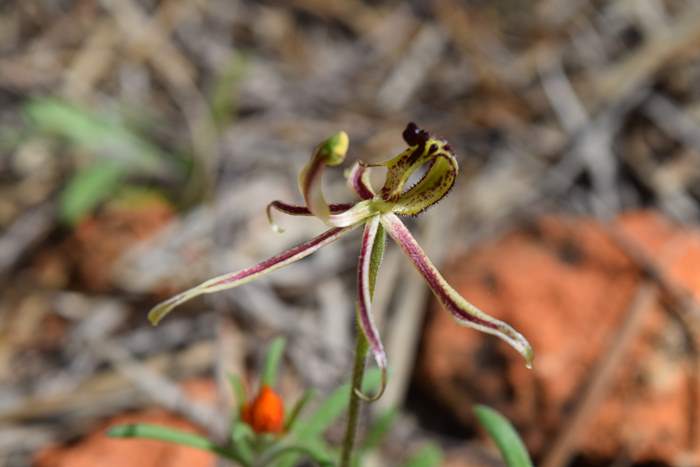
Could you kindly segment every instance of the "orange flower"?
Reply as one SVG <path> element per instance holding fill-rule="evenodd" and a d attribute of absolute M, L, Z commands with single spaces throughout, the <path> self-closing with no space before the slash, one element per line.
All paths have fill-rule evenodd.
<path fill-rule="evenodd" d="M 263 384 L 256 398 L 252 401 L 246 402 L 241 409 L 241 414 L 242 420 L 251 426 L 256 433 L 281 433 L 284 428 L 284 405 L 282 400 L 277 393 L 268 386 Z"/>

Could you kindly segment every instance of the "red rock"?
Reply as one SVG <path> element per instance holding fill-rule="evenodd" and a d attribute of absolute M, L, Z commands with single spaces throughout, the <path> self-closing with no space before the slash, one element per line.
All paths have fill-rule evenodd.
<path fill-rule="evenodd" d="M 111 288 L 112 268 L 115 262 L 126 251 L 140 241 L 152 236 L 169 223 L 174 214 L 173 207 L 165 200 L 157 196 L 145 195 L 134 201 L 116 201 L 109 203 L 99 212 L 81 221 L 76 227 L 75 231 L 66 248 L 68 257 L 75 265 L 82 287 L 94 291 L 103 291 Z"/>
<path fill-rule="evenodd" d="M 35 467 L 171 467 L 214 467 L 216 463 L 215 455 L 192 448 L 154 440 L 132 439 L 117 439 L 108 437 L 106 433 L 112 426 L 130 423 L 142 423 L 157 424 L 192 432 L 203 433 L 197 427 L 177 416 L 160 409 L 149 409 L 130 414 L 116 416 L 77 443 L 68 446 L 60 445 L 45 448 L 36 455 L 34 463 Z M 206 380 L 197 380 L 186 384 L 186 392 L 192 397 L 203 402 L 211 401 L 214 397 L 215 389 L 213 382 Z"/>
<path fill-rule="evenodd" d="M 520 356 L 497 339 L 457 326 L 436 304 L 426 331 L 418 375 L 437 400 L 468 425 L 475 423 L 470 410 L 473 403 L 486 403 L 502 411 L 519 426 L 532 452 L 541 453 L 548 447 L 589 378 L 592 367 L 602 356 L 626 313 L 641 279 L 638 269 L 609 238 L 598 222 L 583 218 L 549 217 L 537 221 L 533 228 L 518 230 L 480 247 L 447 268 L 446 278 L 468 299 L 495 316 L 512 324 L 530 340 L 536 352 L 535 371 L 526 370 Z M 645 322 L 640 337 L 634 341 L 615 373 L 611 390 L 582 434 L 578 447 L 589 455 L 613 459 L 625 451 L 633 460 L 662 459 L 672 462 L 687 454 L 691 419 L 687 366 L 688 360 L 680 327 L 658 305 Z M 659 262 L 672 278 L 700 297 L 700 231 L 676 226 L 655 214 L 643 212 L 624 215 L 617 224 Z M 694 416 L 700 417 L 697 405 Z"/>

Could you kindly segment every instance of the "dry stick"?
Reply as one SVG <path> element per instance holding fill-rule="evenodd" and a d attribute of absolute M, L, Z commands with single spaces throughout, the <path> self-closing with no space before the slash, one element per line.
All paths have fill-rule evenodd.
<path fill-rule="evenodd" d="M 424 24 L 418 32 L 407 51 L 377 93 L 378 108 L 387 113 L 394 113 L 404 108 L 416 91 L 428 76 L 439 59 L 447 41 L 446 34 L 437 26 Z"/>
<path fill-rule="evenodd" d="M 80 385 L 76 390 L 46 395 L 31 395 L 24 397 L 9 405 L 0 408 L 0 425 L 16 422 L 62 416 L 66 416 L 71 419 L 104 416 L 126 407 L 132 407 L 140 401 L 138 392 L 134 391 L 134 384 L 119 371 L 97 373 Z M 171 369 L 179 375 L 186 376 L 199 374 L 211 367 L 213 356 L 213 346 L 207 341 L 190 346 L 181 352 L 155 355 L 141 365 L 156 373 Z"/>
<path fill-rule="evenodd" d="M 657 294 L 656 289 L 649 282 L 644 282 L 639 286 L 620 328 L 616 335 L 612 337 L 608 350 L 593 371 L 590 383 L 584 390 L 579 402 L 572 414 L 564 424 L 566 428 L 554 441 L 551 447 L 540 467 L 561 467 L 566 465 L 570 459 L 581 431 L 595 414 L 595 409 L 606 395 L 613 378 L 613 371 L 621 362 L 630 345 L 640 333 L 646 317 L 654 309 L 653 304 Z"/>
<path fill-rule="evenodd" d="M 623 98 L 641 87 L 665 64 L 677 54 L 695 47 L 700 37 L 700 5 L 696 2 L 690 2 L 692 6 L 688 7 L 678 15 L 678 19 L 667 28 L 659 30 L 657 34 L 647 43 L 627 58 L 617 64 L 597 73 L 593 83 L 596 95 L 594 100 L 598 103 L 602 103 Z"/>
<path fill-rule="evenodd" d="M 637 90 L 644 88 L 647 81 L 660 67 L 676 54 L 687 48 L 696 42 L 699 36 L 700 8 L 694 7 L 688 9 L 675 24 L 661 30 L 653 40 L 620 65 L 609 68 L 596 82 L 597 106 L 608 101 L 624 101 Z M 667 309 L 676 315 L 684 327 L 690 346 L 690 397 L 689 404 L 691 408 L 698 405 L 698 396 L 697 391 L 700 369 L 698 365 L 697 354 L 694 350 L 700 331 L 700 314 L 699 309 L 692 296 L 668 278 L 654 260 L 616 228 L 608 225 L 608 233 L 618 245 L 640 268 L 647 278 L 657 284 L 667 305 Z M 690 146 L 697 147 L 698 139 L 691 136 L 693 125 L 673 112 L 672 105 L 665 105 L 669 102 L 653 98 L 645 107 L 648 113 L 657 114 L 662 113 L 674 115 L 676 125 L 659 125 Z M 693 446 L 698 421 L 691 415 L 689 426 L 689 445 Z M 562 439 L 567 439 L 567 432 L 563 432 Z M 677 126 L 681 130 L 670 131 Z"/>
<path fill-rule="evenodd" d="M 610 119 L 610 121 L 603 120 L 603 125 L 593 126 L 594 131 L 589 131 L 572 150 L 587 167 L 592 179 L 593 189 L 599 196 L 599 201 L 594 200 L 593 205 L 595 212 L 600 216 L 608 217 L 619 209 L 619 197 L 616 186 L 617 172 L 617 164 L 612 149 L 612 140 L 619 127 L 619 119 Z M 586 127 L 590 121 L 588 114 L 569 81 L 563 69 L 560 56 L 553 55 L 545 62 L 543 58 L 538 61 L 540 68 L 542 86 L 553 110 L 554 110 L 567 133 L 574 134 L 580 129 Z"/>
<path fill-rule="evenodd" d="M 113 51 L 119 43 L 120 38 L 111 21 L 104 19 L 94 25 L 81 49 L 71 58 L 71 62 L 63 75 L 62 95 L 73 101 L 83 101 L 93 94 L 95 88 L 108 70 L 117 56 Z"/>
<path fill-rule="evenodd" d="M 205 98 L 196 87 L 196 69 L 170 40 L 160 21 L 151 19 L 141 6 L 132 0 L 101 0 L 101 5 L 111 13 L 121 31 L 136 53 L 144 55 L 162 78 L 175 102 L 183 114 L 190 132 L 193 151 L 198 163 L 195 167 L 196 174 L 201 180 L 190 177 L 189 184 L 185 187 L 186 197 L 191 198 L 195 195 L 194 191 L 201 189 L 209 197 L 214 186 L 215 171 L 218 158 L 216 144 L 217 137 L 216 128 Z"/>
<path fill-rule="evenodd" d="M 623 252 L 628 258 L 632 260 L 646 278 L 656 284 L 661 292 L 661 298 L 688 323 L 695 335 L 700 335 L 700 306 L 693 298 L 690 292 L 669 277 L 660 265 L 633 239 L 618 227 L 608 224 L 603 227 L 612 240 Z"/>
<path fill-rule="evenodd" d="M 198 425 L 206 429 L 211 436 L 218 441 L 226 441 L 228 430 L 226 417 L 221 417 L 220 412 L 206 405 L 191 401 L 182 390 L 173 382 L 146 366 L 133 359 L 129 352 L 113 343 L 108 341 L 89 341 L 90 347 L 102 357 L 107 360 L 125 377 L 130 380 L 135 386 L 164 407 L 183 416 Z"/>
<path fill-rule="evenodd" d="M 700 421 L 698 418 L 698 409 L 700 406 L 700 353 L 698 350 L 698 337 L 691 332 L 689 332 L 686 323 L 681 319 L 682 323 L 685 327 L 689 358 L 688 365 L 688 370 L 689 376 L 687 382 L 688 396 L 688 401 L 687 412 L 689 417 L 688 422 L 687 445 L 689 452 L 698 452 L 698 430 Z"/>
<path fill-rule="evenodd" d="M 55 206 L 53 202 L 45 202 L 31 209 L 20 215 L 16 221 L 0 237 L 0 276 L 9 273 L 12 269 L 32 247 L 40 241 L 47 235 L 54 224 L 55 216 Z"/>
<path fill-rule="evenodd" d="M 696 26 L 700 19 L 700 9 L 694 8 L 671 28 L 668 33 L 656 38 L 651 46 L 646 47 L 635 54 L 622 65 L 611 69 L 597 83 L 596 90 L 599 95 L 594 106 L 597 110 L 597 118 L 571 136 L 568 153 L 575 155 L 575 149 L 580 142 L 586 140 L 585 136 L 596 129 L 596 121 L 602 122 L 610 117 L 618 117 L 643 99 L 646 82 L 669 58 L 695 41 L 700 30 Z M 578 433 L 585 424 L 589 416 L 587 411 L 597 403 L 597 392 L 603 392 L 607 384 L 608 375 L 616 365 L 620 358 L 612 359 L 616 355 L 612 352 L 594 375 L 588 391 L 579 408 L 554 445 L 543 465 L 549 467 L 561 465 L 568 458 Z M 654 262 L 642 261 L 647 267 L 642 268 L 650 279 L 658 284 L 666 297 L 672 297 L 671 301 L 682 306 L 677 307 L 686 318 L 700 316 L 690 310 L 697 310 L 688 295 L 683 293 L 656 268 L 650 266 Z M 581 170 L 582 164 L 579 157 L 566 157 L 541 186 L 540 194 L 554 191 L 558 191 L 571 184 L 574 175 Z M 608 102 L 606 111 L 600 112 L 601 106 Z M 630 255 L 639 261 L 641 255 Z M 691 434 L 696 431 L 691 421 Z M 626 330 L 627 326 L 620 331 L 621 337 Z M 622 249 L 629 254 L 631 249 Z M 623 75 L 627 75 L 625 79 L 618 79 Z"/>

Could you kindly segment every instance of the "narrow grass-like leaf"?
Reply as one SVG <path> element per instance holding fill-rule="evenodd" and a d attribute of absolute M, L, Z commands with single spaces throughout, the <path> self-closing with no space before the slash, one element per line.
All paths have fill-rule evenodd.
<path fill-rule="evenodd" d="M 379 447 L 379 446 L 391 429 L 398 414 L 397 410 L 392 408 L 380 413 L 368 429 L 358 449 L 361 455 L 355 458 L 356 462 L 363 455 Z"/>
<path fill-rule="evenodd" d="M 291 432 L 294 442 L 311 449 L 323 449 L 321 438 L 324 432 L 347 410 L 351 385 L 347 383 L 334 390 L 316 409 L 310 416 L 297 422 Z M 377 369 L 371 369 L 366 372 L 362 391 L 369 391 L 376 390 L 381 380 L 381 372 Z M 278 467 L 292 467 L 298 459 L 298 456 L 287 456 L 280 462 Z"/>
<path fill-rule="evenodd" d="M 258 465 L 265 466 L 274 465 L 273 461 L 277 460 L 284 456 L 295 455 L 295 456 L 308 457 L 321 467 L 332 467 L 335 465 L 330 455 L 325 450 L 321 450 L 299 445 L 293 445 L 289 446 L 282 446 L 276 447 L 267 452 L 263 458 L 258 463 Z"/>
<path fill-rule="evenodd" d="M 246 388 L 241 379 L 238 375 L 232 374 L 228 374 L 227 378 L 234 394 L 236 398 L 236 403 L 239 410 L 248 399 Z"/>
<path fill-rule="evenodd" d="M 282 358 L 286 343 L 286 339 L 282 337 L 276 337 L 268 347 L 267 353 L 265 358 L 263 375 L 262 379 L 262 383 L 272 388 L 276 386 L 277 380 L 277 376 L 280 362 Z"/>
<path fill-rule="evenodd" d="M 240 420 L 237 419 L 232 421 L 232 424 L 230 430 L 230 436 L 232 448 L 233 451 L 238 457 L 246 462 L 251 463 L 255 456 L 251 444 L 253 442 L 254 434 L 250 426 Z"/>
<path fill-rule="evenodd" d="M 157 425 L 143 424 L 129 424 L 112 427 L 108 432 L 108 436 L 118 438 L 144 438 L 158 440 L 195 448 L 211 452 L 223 457 L 235 460 L 240 462 L 241 460 L 230 451 L 201 436 Z"/>
<path fill-rule="evenodd" d="M 137 172 L 151 174 L 166 174 L 173 168 L 166 163 L 168 157 L 154 145 L 139 136 L 118 120 L 113 120 L 57 99 L 34 99 L 24 107 L 30 120 L 39 130 L 65 138 L 72 143 L 90 150 L 98 157 L 107 157 Z"/>
<path fill-rule="evenodd" d="M 305 420 L 305 423 L 299 425 L 299 430 L 298 432 L 300 437 L 312 437 L 317 436 L 326 430 L 347 408 L 350 388 L 350 383 L 343 385 L 332 392 L 330 396 L 323 402 L 309 419 Z M 363 389 L 364 391 L 373 390 L 377 388 L 381 381 L 381 372 L 377 369 L 370 369 L 365 374 Z"/>
<path fill-rule="evenodd" d="M 475 405 L 474 412 L 481 425 L 487 432 L 497 445 L 502 455 L 505 462 L 508 467 L 533 467 L 533 465 L 526 448 L 520 437 L 512 425 L 506 418 L 496 411 L 484 405 Z"/>
<path fill-rule="evenodd" d="M 75 224 L 97 207 L 99 203 L 103 202 L 116 192 L 128 172 L 127 168 L 122 164 L 112 161 L 99 161 L 77 172 L 70 180 L 60 196 L 59 205 L 59 216 L 61 220 L 69 224 Z"/>
<path fill-rule="evenodd" d="M 309 401 L 313 398 L 315 394 L 314 390 L 309 389 L 305 391 L 301 398 L 296 402 L 291 410 L 286 417 L 285 428 L 285 432 L 293 430 L 300 414 Z"/>
<path fill-rule="evenodd" d="M 236 110 L 239 84 L 244 76 L 247 69 L 247 62 L 246 57 L 242 54 L 234 52 L 228 62 L 216 78 L 213 90 L 210 99 L 213 118 L 219 128 L 225 128 L 231 121 Z"/>
<path fill-rule="evenodd" d="M 416 453 L 410 457 L 403 467 L 439 467 L 443 462 L 443 454 L 441 449 L 437 446 L 431 443 L 429 443 L 424 446 Z"/>
<path fill-rule="evenodd" d="M 297 439 L 303 441 L 312 439 L 323 433 L 347 408 L 348 398 L 350 388 L 349 384 L 345 384 L 333 391 L 329 397 L 323 401 L 310 417 L 299 423 L 294 431 Z"/>

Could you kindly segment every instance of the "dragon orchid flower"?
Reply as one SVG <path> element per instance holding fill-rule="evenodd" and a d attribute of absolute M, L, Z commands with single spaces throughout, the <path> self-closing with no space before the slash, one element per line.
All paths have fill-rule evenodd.
<path fill-rule="evenodd" d="M 398 216 L 415 216 L 439 202 L 452 188 L 458 173 L 458 164 L 450 146 L 444 141 L 433 137 L 410 122 L 403 133 L 403 138 L 409 147 L 391 160 L 380 164 L 368 164 L 358 160 L 347 175 L 348 183 L 361 200 L 353 204 L 328 204 L 323 196 L 321 178 L 324 168 L 341 164 L 348 149 L 348 135 L 343 131 L 330 137 L 316 148 L 311 159 L 299 175 L 299 187 L 306 206 L 294 205 L 275 200 L 267 206 L 267 215 L 274 229 L 282 232 L 272 219 L 272 209 L 291 215 L 316 216 L 331 228 L 317 237 L 243 270 L 218 276 L 179 294 L 155 306 L 149 313 L 149 319 L 155 325 L 176 306 L 197 296 L 239 286 L 308 256 L 352 230 L 364 225 L 359 258 L 357 286 L 357 318 L 378 366 L 386 375 L 387 359 L 371 310 L 371 297 L 374 281 L 372 275 L 373 263 L 384 247 L 384 231 L 388 232 L 422 276 L 439 301 L 460 324 L 500 337 L 520 353 L 529 367 L 533 359 L 533 351 L 526 339 L 509 325 L 486 314 L 470 303 L 448 284 Z M 377 191 L 371 186 L 369 174 L 372 167 L 385 167 L 387 171 L 384 185 Z M 407 186 L 412 175 L 421 175 L 420 179 L 411 186 Z"/>

